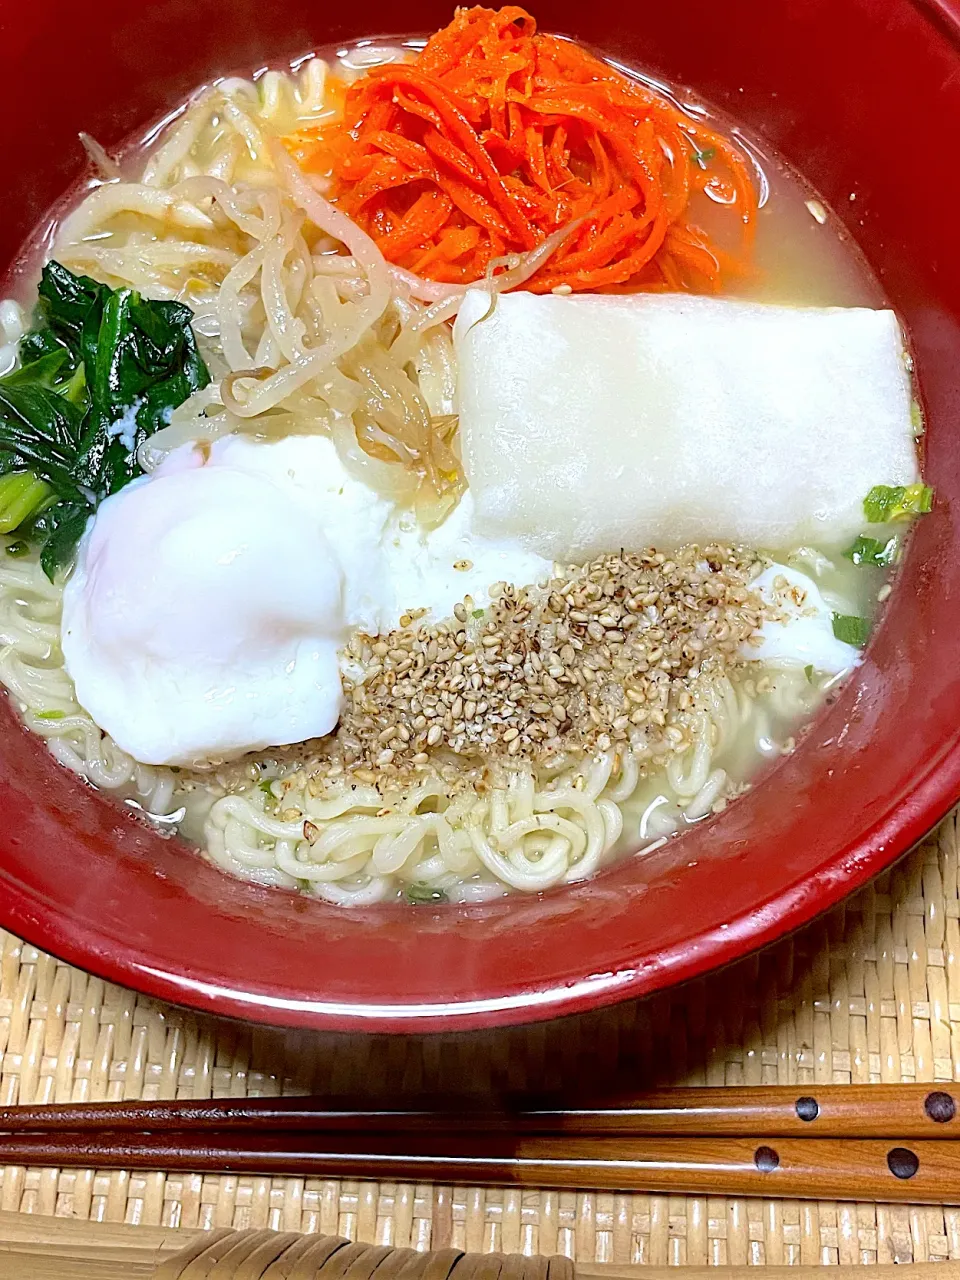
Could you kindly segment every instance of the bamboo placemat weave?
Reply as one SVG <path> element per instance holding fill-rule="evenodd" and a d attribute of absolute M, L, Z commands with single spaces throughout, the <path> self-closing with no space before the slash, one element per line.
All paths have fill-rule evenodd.
<path fill-rule="evenodd" d="M 581 1080 L 585 1087 L 640 1088 L 661 1085 L 960 1080 L 960 837 L 954 815 L 918 850 L 826 918 L 760 956 L 648 1001 L 529 1028 L 427 1038 L 380 1038 L 273 1031 L 196 1015 L 120 990 L 5 935 L 0 960 L 0 1103 L 365 1091 L 398 1099 L 407 1091 L 463 1089 L 496 1095 Z M 579 1263 L 718 1264 L 872 1264 L 960 1260 L 960 1209 L 946 1208 L 496 1189 L 310 1179 L 5 1168 L 0 1173 L 0 1209 L 154 1227 L 271 1229 L 345 1236 L 358 1241 L 405 1247 L 570 1256 Z"/>

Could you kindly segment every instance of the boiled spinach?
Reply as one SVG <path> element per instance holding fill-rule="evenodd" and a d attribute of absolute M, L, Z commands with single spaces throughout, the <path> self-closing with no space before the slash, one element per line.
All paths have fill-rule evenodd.
<path fill-rule="evenodd" d="M 141 472 L 136 459 L 140 444 L 169 422 L 172 411 L 211 380 L 196 344 L 189 308 L 177 302 L 145 300 L 133 289 L 113 289 L 51 261 L 43 268 L 35 324 L 19 343 L 20 368 L 0 379 L 0 475 L 16 472 L 29 473 L 44 485 L 35 487 L 36 505 L 17 525 L 20 536 L 42 546 L 41 563 L 50 578 L 71 559 L 89 516 L 101 500 L 125 486 Z"/>

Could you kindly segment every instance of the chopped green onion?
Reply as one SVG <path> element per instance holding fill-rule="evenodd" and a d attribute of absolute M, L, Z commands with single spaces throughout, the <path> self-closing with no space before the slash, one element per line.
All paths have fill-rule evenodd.
<path fill-rule="evenodd" d="M 13 558 L 21 558 L 29 554 L 30 550 L 29 544 L 22 539 L 8 543 L 5 549 L 7 555 Z"/>
<path fill-rule="evenodd" d="M 708 163 L 716 156 L 716 149 L 713 147 L 708 147 L 702 150 L 696 149 L 691 159 L 693 163 L 697 164 L 700 168 L 706 170 Z"/>
<path fill-rule="evenodd" d="M 832 618 L 832 626 L 835 637 L 839 640 L 859 648 L 865 646 L 870 634 L 870 624 L 867 619 L 853 615 L 844 615 L 833 613 Z"/>
<path fill-rule="evenodd" d="M 814 668 L 812 664 L 807 664 L 804 669 L 805 675 L 808 682 L 812 684 L 814 681 Z"/>
<path fill-rule="evenodd" d="M 473 618 L 478 619 L 484 616 L 485 611 L 481 608 L 477 609 L 473 610 L 472 615 Z"/>
<path fill-rule="evenodd" d="M 49 710 L 36 713 L 36 718 L 40 720 L 51 721 L 62 720 L 67 714 L 61 710 Z"/>
<path fill-rule="evenodd" d="M 910 407 L 910 416 L 914 435 L 918 437 L 924 435 L 925 427 L 921 408 L 918 401 L 912 399 Z"/>
<path fill-rule="evenodd" d="M 272 790 L 274 779 L 264 779 L 259 784 L 259 789 L 266 795 L 271 798 L 275 798 L 274 794 Z"/>
<path fill-rule="evenodd" d="M 414 882 L 406 887 L 406 895 L 408 902 L 413 905 L 423 905 L 433 903 L 439 903 L 448 901 L 445 891 L 422 882 Z"/>
<path fill-rule="evenodd" d="M 879 485 L 872 488 L 864 501 L 864 510 L 867 521 L 873 525 L 927 513 L 932 509 L 933 489 L 919 482 L 908 486 L 891 486 Z"/>
<path fill-rule="evenodd" d="M 11 533 L 38 511 L 52 493 L 51 488 L 29 471 L 14 471 L 0 477 L 0 534 Z"/>
<path fill-rule="evenodd" d="M 866 564 L 882 567 L 888 566 L 893 562 L 898 546 L 898 540 L 894 535 L 888 539 L 876 539 L 862 534 L 854 542 L 842 555 L 856 565 L 862 565 Z"/>

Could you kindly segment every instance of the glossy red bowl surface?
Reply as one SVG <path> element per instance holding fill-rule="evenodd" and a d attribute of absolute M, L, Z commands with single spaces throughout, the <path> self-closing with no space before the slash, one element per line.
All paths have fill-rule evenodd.
<path fill-rule="evenodd" d="M 542 26 L 572 34 L 625 61 L 688 84 L 768 140 L 813 182 L 860 244 L 911 333 L 927 415 L 927 473 L 938 499 L 912 540 L 899 584 L 865 662 L 795 751 L 757 788 L 715 820 L 643 859 L 626 859 L 586 884 L 473 908 L 344 910 L 232 880 L 73 779 L 20 726 L 5 700 L 0 711 L 0 922 L 33 943 L 100 975 L 181 1004 L 278 1024 L 375 1031 L 422 1031 L 521 1022 L 641 995 L 732 959 L 802 924 L 881 869 L 929 829 L 960 796 L 960 261 L 955 222 L 960 204 L 960 4 L 955 0 L 755 0 L 690 0 L 683 6 L 596 0 L 581 6 L 544 0 L 536 12 Z M 0 227 L 0 272 L 50 205 L 81 170 L 77 130 L 86 129 L 108 147 L 174 105 L 195 85 L 224 71 L 257 66 L 336 40 L 442 26 L 452 9 L 436 0 L 321 5 L 314 0 L 99 0 L 94 6 L 0 0 L 0 74 L 5 91 L 0 170 L 5 176 Z"/>

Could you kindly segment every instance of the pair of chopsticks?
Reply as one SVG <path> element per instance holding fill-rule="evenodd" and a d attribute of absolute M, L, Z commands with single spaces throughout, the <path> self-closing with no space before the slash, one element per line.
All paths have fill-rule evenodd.
<path fill-rule="evenodd" d="M 583 1108 L 548 1104 L 489 1110 L 449 1106 L 419 1110 L 332 1108 L 321 1099 L 291 1098 L 80 1104 L 0 1108 L 0 1164 L 245 1173 L 678 1193 L 942 1203 L 960 1200 L 960 1086 L 902 1085 L 676 1089 Z"/>

